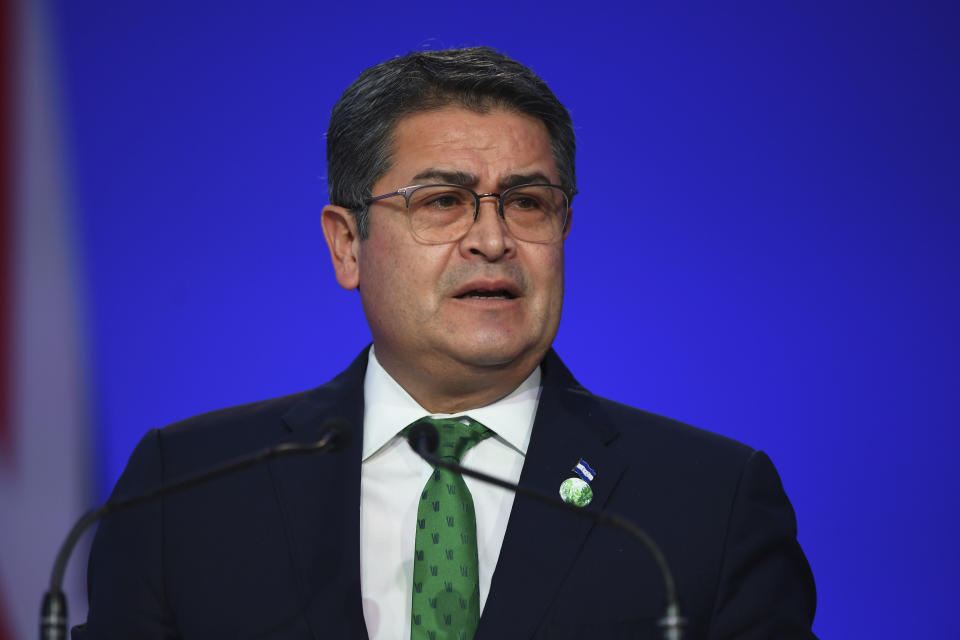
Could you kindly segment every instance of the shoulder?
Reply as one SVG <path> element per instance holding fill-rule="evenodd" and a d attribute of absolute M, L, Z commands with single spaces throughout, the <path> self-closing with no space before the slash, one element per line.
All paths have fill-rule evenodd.
<path fill-rule="evenodd" d="M 157 430 L 158 437 L 167 445 L 187 444 L 195 447 L 210 443 L 230 442 L 229 449 L 242 449 L 250 445 L 260 444 L 286 431 L 284 416 L 296 406 L 312 397 L 323 393 L 324 386 L 279 397 L 262 400 L 207 412 L 178 421 Z"/>
<path fill-rule="evenodd" d="M 562 406 L 562 413 L 582 421 L 592 429 L 598 431 L 609 446 L 635 455 L 642 453 L 644 458 L 659 458 L 676 464 L 703 465 L 713 461 L 736 466 L 745 464 L 757 451 L 748 445 L 723 435 L 616 401 L 593 393 L 580 384 L 552 350 L 544 361 L 544 393 L 553 395 L 553 401 Z"/>
<path fill-rule="evenodd" d="M 344 419 L 356 426 L 362 417 L 362 394 L 366 360 L 366 349 L 348 368 L 332 380 L 315 388 L 287 395 L 206 412 L 146 433 L 131 456 L 124 475 L 143 475 L 136 470 L 151 469 L 149 476 L 165 478 L 178 477 L 288 441 L 305 441 L 318 438 L 328 420 Z"/>
<path fill-rule="evenodd" d="M 625 486 L 635 490 L 642 487 L 647 496 L 642 502 L 645 509 L 655 505 L 665 513 L 683 504 L 687 524 L 694 522 L 718 536 L 726 527 L 735 504 L 744 496 L 744 487 L 755 484 L 749 478 L 757 478 L 764 491 L 773 495 L 775 502 L 781 503 L 785 501 L 780 480 L 772 464 L 764 453 L 734 439 L 666 417 L 632 407 L 598 396 L 592 396 L 590 403 L 616 430 L 616 436 L 608 445 L 627 461 L 628 469 L 622 479 Z M 638 511 L 635 516 L 641 518 L 644 512 Z"/>
<path fill-rule="evenodd" d="M 617 428 L 618 434 L 616 446 L 630 450 L 643 449 L 653 454 L 667 455 L 670 459 L 680 458 L 688 464 L 703 465 L 712 460 L 721 460 L 727 463 L 742 464 L 758 452 L 753 448 L 732 438 L 667 417 L 633 407 L 599 396 L 591 395 L 595 410 L 601 413 Z"/>

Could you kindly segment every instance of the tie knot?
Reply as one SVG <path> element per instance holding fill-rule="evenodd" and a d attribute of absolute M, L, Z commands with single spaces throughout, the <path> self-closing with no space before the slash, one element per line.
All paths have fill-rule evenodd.
<path fill-rule="evenodd" d="M 434 425 L 438 431 L 439 441 L 436 456 L 459 464 L 466 452 L 472 447 L 493 434 L 488 428 L 471 418 L 465 416 L 451 419 L 425 418 L 424 420 Z"/>

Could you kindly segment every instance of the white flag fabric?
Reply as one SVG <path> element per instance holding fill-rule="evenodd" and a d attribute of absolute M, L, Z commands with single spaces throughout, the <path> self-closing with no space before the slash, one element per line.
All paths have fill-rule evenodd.
<path fill-rule="evenodd" d="M 91 448 L 86 429 L 88 412 L 85 343 L 79 262 L 60 117 L 55 53 L 45 1 L 9 0 L 0 3 L 4 12 L 6 59 L 11 90 L 3 90 L 6 136 L 5 188 L 2 216 L 7 234 L 2 277 L 8 278 L 2 308 L 6 359 L 3 394 L 5 410 L 0 442 L 0 640 L 37 637 L 39 610 L 56 551 L 76 518 L 93 502 L 86 461 Z M 65 583 L 71 625 L 85 619 L 84 554 L 81 548 L 69 566 Z"/>

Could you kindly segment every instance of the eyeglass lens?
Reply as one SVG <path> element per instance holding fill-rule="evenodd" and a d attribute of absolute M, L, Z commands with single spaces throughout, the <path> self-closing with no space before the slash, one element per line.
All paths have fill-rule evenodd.
<path fill-rule="evenodd" d="M 409 216 L 414 234 L 422 240 L 429 242 L 450 242 L 462 238 L 472 226 L 477 208 L 477 198 L 470 189 L 449 185 L 429 185 L 414 190 L 409 197 Z M 501 195 L 504 219 L 511 234 L 521 240 L 533 242 L 548 242 L 557 239 L 562 232 L 568 205 L 567 196 L 560 187 L 543 185 L 532 186 L 522 185 L 507 190 Z"/>

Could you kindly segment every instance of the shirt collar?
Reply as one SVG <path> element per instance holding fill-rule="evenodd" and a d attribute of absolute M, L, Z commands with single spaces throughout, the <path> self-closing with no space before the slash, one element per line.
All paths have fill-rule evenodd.
<path fill-rule="evenodd" d="M 493 431 L 498 439 L 525 455 L 528 447 L 539 398 L 541 377 L 539 366 L 515 389 L 508 395 L 488 405 L 454 414 L 431 414 L 412 398 L 389 374 L 378 361 L 371 346 L 369 353 L 364 383 L 364 413 L 362 457 L 364 461 L 381 449 L 409 424 L 428 415 L 441 418 L 468 415 Z"/>

